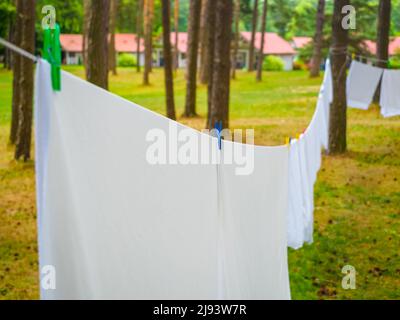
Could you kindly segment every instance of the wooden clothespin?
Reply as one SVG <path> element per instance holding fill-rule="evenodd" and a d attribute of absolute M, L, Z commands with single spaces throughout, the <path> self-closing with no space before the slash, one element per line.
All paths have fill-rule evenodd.
<path fill-rule="evenodd" d="M 58 24 L 55 24 L 55 28 L 53 29 L 48 28 L 44 29 L 44 33 L 43 58 L 48 61 L 51 65 L 51 73 L 52 87 L 54 91 L 61 91 L 61 56 L 60 33 L 60 28 Z"/>

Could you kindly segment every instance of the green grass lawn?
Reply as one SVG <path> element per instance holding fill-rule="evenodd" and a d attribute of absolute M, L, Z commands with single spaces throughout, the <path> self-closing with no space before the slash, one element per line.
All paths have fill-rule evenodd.
<path fill-rule="evenodd" d="M 400 117 L 384 119 L 379 115 L 379 109 L 375 106 L 368 111 L 348 110 L 348 152 L 341 156 L 325 156 L 315 189 L 315 226 L 314 243 L 297 251 L 289 250 L 291 290 L 293 299 L 400 299 L 400 121 Z M 33 162 L 19 163 L 12 160 L 13 149 L 7 145 L 10 119 L 11 89 L 12 76 L 9 72 L 0 70 L 0 299 L 23 299 L 38 298 L 38 278 L 34 173 Z M 305 129 L 312 116 L 322 78 L 310 80 L 306 71 L 265 73 L 263 83 L 256 83 L 253 74 L 238 72 L 238 80 L 232 81 L 230 114 L 231 128 L 255 128 L 256 144 L 268 145 L 283 144 L 286 136 L 294 136 Z M 163 71 L 156 69 L 151 76 L 152 86 L 146 87 L 141 86 L 141 76 L 132 69 L 120 69 L 118 76 L 110 76 L 110 90 L 132 101 L 160 113 L 165 114 Z M 198 129 L 204 128 L 206 109 L 206 86 L 199 86 L 197 100 L 199 117 L 191 119 L 179 118 L 179 121 Z M 353 265 L 357 271 L 357 289 L 348 291 L 341 288 L 342 277 L 341 268 L 346 265 Z M 175 83 L 177 114 L 181 115 L 183 111 L 185 91 L 185 80 L 183 71 L 179 71 Z M 83 76 L 83 69 L 79 67 L 65 67 L 72 73 Z"/>

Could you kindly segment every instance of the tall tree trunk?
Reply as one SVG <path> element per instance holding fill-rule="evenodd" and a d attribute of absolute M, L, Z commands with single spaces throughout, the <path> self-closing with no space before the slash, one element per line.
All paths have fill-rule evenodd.
<path fill-rule="evenodd" d="M 17 139 L 17 135 L 19 120 L 19 113 L 18 109 L 20 97 L 20 92 L 21 88 L 19 84 L 21 76 L 21 56 L 16 53 L 12 53 L 13 67 L 13 82 L 12 105 L 11 124 L 10 131 L 9 144 L 15 144 Z M 23 0 L 16 0 L 15 30 L 14 37 L 14 45 L 21 47 L 22 30 L 23 4 Z"/>
<path fill-rule="evenodd" d="M 208 54 L 208 47 L 207 49 L 208 41 L 208 27 L 207 18 L 208 12 L 209 2 L 214 0 L 202 0 L 201 18 L 200 29 L 200 39 L 201 37 L 200 44 L 201 44 L 200 51 L 200 66 L 199 79 L 202 84 L 208 84 L 208 60 L 207 62 Z"/>
<path fill-rule="evenodd" d="M 391 10 L 391 0 L 380 0 L 379 3 L 378 24 L 377 29 L 377 58 L 378 60 L 376 64 L 378 67 L 385 68 L 388 66 L 389 52 L 389 36 L 390 32 Z M 374 98 L 374 102 L 379 104 L 380 99 L 381 85 L 381 81 L 380 81 L 375 93 Z"/>
<path fill-rule="evenodd" d="M 175 35 L 174 54 L 174 66 L 175 70 L 177 70 L 179 66 L 179 53 L 178 49 L 179 35 L 179 0 L 174 0 L 174 22 L 175 26 L 174 27 L 175 31 Z"/>
<path fill-rule="evenodd" d="M 391 10 L 391 0 L 380 0 L 379 3 L 378 27 L 377 34 L 377 59 L 381 60 L 383 61 L 378 61 L 377 66 L 383 68 L 387 68 L 387 61 L 389 57 L 389 36 L 390 32 Z"/>
<path fill-rule="evenodd" d="M 185 109 L 183 116 L 187 117 L 191 117 L 196 116 L 196 89 L 197 81 L 196 83 L 197 73 L 198 47 L 199 37 L 200 18 L 201 6 L 201 0 L 191 0 L 190 3 L 189 26 L 188 41 L 187 65 L 186 76 L 187 83 Z"/>
<path fill-rule="evenodd" d="M 316 18 L 316 30 L 314 38 L 314 44 L 311 69 L 310 70 L 310 77 L 318 77 L 320 73 L 320 66 L 322 58 L 322 52 L 323 30 L 325 17 L 324 13 L 325 9 L 325 0 L 319 0 L 318 3 Z"/>
<path fill-rule="evenodd" d="M 86 76 L 88 81 L 107 90 L 108 88 L 108 39 L 109 18 L 110 0 L 91 0 L 90 7 L 90 20 L 88 36 L 88 45 L 87 68 Z"/>
<path fill-rule="evenodd" d="M 32 126 L 33 94 L 33 84 L 34 80 L 33 73 L 33 61 L 25 57 L 20 57 L 20 78 L 18 84 L 20 88 L 20 95 L 18 107 L 18 126 L 15 153 L 15 159 L 17 160 L 21 158 L 25 161 L 30 160 L 30 154 Z M 35 0 L 28 1 L 22 0 L 22 13 L 21 22 L 22 26 L 21 43 L 21 48 L 34 55 L 35 47 Z"/>
<path fill-rule="evenodd" d="M 231 54 L 230 49 L 231 45 L 231 41 L 233 6 L 233 0 L 216 0 L 217 4 L 216 13 L 216 27 L 215 31 L 216 35 L 215 40 L 214 69 L 212 79 L 213 83 L 212 96 L 212 103 L 209 123 L 213 126 L 221 120 L 223 128 L 229 128 L 229 105 L 230 83 L 230 60 Z"/>
<path fill-rule="evenodd" d="M 149 85 L 149 75 L 151 71 L 152 67 L 152 32 L 153 28 L 152 23 L 152 15 L 154 3 L 154 0 L 144 0 L 144 17 L 145 21 L 144 25 L 145 35 L 144 34 L 145 42 L 145 61 L 143 77 L 143 85 Z"/>
<path fill-rule="evenodd" d="M 208 71 L 209 78 L 207 92 L 208 92 L 207 97 L 207 122 L 206 127 L 212 129 L 213 125 L 211 122 L 212 95 L 213 89 L 213 79 L 214 63 L 215 45 L 216 23 L 216 10 L 217 6 L 216 5 L 217 1 L 213 0 L 208 2 L 207 17 L 208 31 L 208 35 L 207 44 L 208 42 L 207 51 Z"/>
<path fill-rule="evenodd" d="M 109 61 L 108 63 L 109 71 L 111 71 L 113 75 L 117 75 L 117 70 L 116 61 L 117 57 L 116 55 L 115 40 L 115 36 L 116 20 L 117 16 L 118 0 L 110 0 L 110 22 L 109 26 L 110 32 L 108 52 Z"/>
<path fill-rule="evenodd" d="M 262 70 L 264 58 L 264 54 L 265 34 L 267 15 L 268 0 L 264 0 L 263 9 L 262 21 L 261 30 L 261 46 L 258 55 L 257 73 L 256 80 L 259 82 L 263 81 L 262 80 Z"/>
<path fill-rule="evenodd" d="M 329 153 L 333 154 L 344 153 L 346 150 L 347 145 L 346 140 L 347 120 L 346 81 L 346 67 L 348 39 L 348 31 L 342 27 L 342 20 L 345 15 L 341 13 L 342 7 L 349 4 L 350 0 L 334 0 L 334 11 L 332 21 L 332 45 L 331 50 L 333 90 L 333 101 L 330 110 L 329 137 Z"/>
<path fill-rule="evenodd" d="M 234 13 L 234 48 L 232 56 L 232 61 L 231 70 L 232 68 L 231 77 L 232 79 L 236 79 L 237 56 L 238 55 L 239 43 L 240 33 L 239 29 L 240 15 L 240 0 L 235 0 Z"/>
<path fill-rule="evenodd" d="M 13 56 L 12 51 L 7 48 L 5 48 L 5 57 L 4 66 L 6 69 L 11 70 L 12 68 L 12 61 Z M 10 19 L 8 27 L 8 40 L 9 42 L 14 43 L 14 32 L 15 26 L 14 21 L 11 20 L 13 19 Z"/>
<path fill-rule="evenodd" d="M 88 39 L 90 20 L 90 12 L 91 14 L 90 5 L 90 1 L 92 0 L 83 0 L 83 16 L 84 14 L 83 21 L 83 29 L 82 50 L 82 63 L 86 68 L 86 64 L 88 52 Z"/>
<path fill-rule="evenodd" d="M 141 70 L 140 61 L 140 46 L 142 30 L 142 25 L 143 5 L 143 0 L 137 0 L 137 7 L 136 26 L 136 59 L 137 61 L 136 66 L 138 74 Z"/>
<path fill-rule="evenodd" d="M 149 13 L 151 30 L 150 43 L 150 52 L 151 52 L 150 56 L 150 60 L 149 69 L 151 73 L 153 69 L 153 34 L 154 20 L 154 16 L 155 0 L 150 0 L 150 8 L 149 6 L 150 11 Z"/>
<path fill-rule="evenodd" d="M 256 31 L 258 22 L 258 0 L 254 0 L 254 5 L 252 21 L 252 27 L 251 40 L 249 46 L 249 57 L 248 62 L 249 60 L 248 70 L 249 72 L 254 70 L 254 53 L 255 49 L 254 48 Z"/>
<path fill-rule="evenodd" d="M 168 118 L 175 120 L 176 119 L 175 112 L 174 96 L 173 81 L 173 64 L 171 48 L 170 37 L 170 20 L 171 16 L 170 9 L 170 0 L 162 0 L 162 11 L 163 33 L 163 41 L 164 63 L 165 80 L 166 96 L 167 114 Z"/>

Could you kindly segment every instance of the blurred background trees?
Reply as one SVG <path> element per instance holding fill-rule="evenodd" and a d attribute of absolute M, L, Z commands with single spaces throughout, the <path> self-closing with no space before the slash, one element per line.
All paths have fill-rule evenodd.
<path fill-rule="evenodd" d="M 19 0 L 3 0 L 0 4 L 0 36 L 39 54 L 42 48 L 41 9 L 44 5 L 53 5 L 57 11 L 57 20 L 64 34 L 83 34 L 83 62 L 88 80 L 107 89 L 109 71 L 117 74 L 117 66 L 136 66 L 138 71 L 142 71 L 139 64 L 140 58 L 139 50 L 133 55 L 122 54 L 116 57 L 115 48 L 115 33 L 137 33 L 137 44 L 144 40 L 144 56 L 143 85 L 149 85 L 153 64 L 154 42 L 162 37 L 164 28 L 169 27 L 169 31 L 188 32 L 188 59 L 186 69 L 187 90 L 184 117 L 196 116 L 196 100 L 197 80 L 208 87 L 208 106 L 207 127 L 213 127 L 216 122 L 222 121 L 225 126 L 229 124 L 229 80 L 229 73 L 235 78 L 236 55 L 241 31 L 250 31 L 254 41 L 256 32 L 275 32 L 290 41 L 293 36 L 307 36 L 315 39 L 298 51 L 295 67 L 311 66 L 310 77 L 318 76 L 324 58 L 328 56 L 329 48 L 341 43 L 348 48 L 348 53 L 356 52 L 371 56 L 365 49 L 365 40 L 371 40 L 377 43 L 377 59 L 388 60 L 388 38 L 400 34 L 400 0 L 350 0 L 357 12 L 357 28 L 348 32 L 345 36 L 336 29 L 333 21 L 338 21 L 336 7 L 349 2 L 336 0 L 171 0 L 167 2 L 160 0 L 37 0 L 33 11 L 35 28 L 31 30 L 23 29 L 18 19 L 25 18 L 16 14 Z M 25 140 L 18 138 L 19 128 L 21 110 L 29 111 L 30 92 L 21 95 L 20 82 L 32 78 L 28 71 L 20 72 L 22 67 L 26 70 L 27 64 L 21 64 L 21 58 L 2 47 L 0 51 L 5 68 L 12 68 L 14 73 L 14 87 L 10 139 L 11 145 Z M 253 71 L 257 65 L 257 80 L 262 81 L 262 70 L 283 70 L 283 60 L 273 56 L 265 56 L 254 48 L 254 42 L 250 41 L 250 56 L 249 71 Z M 332 121 L 339 124 L 340 132 L 345 132 L 343 105 L 343 74 L 337 73 L 336 62 L 346 57 L 332 58 L 334 77 L 339 77 L 340 87 L 334 88 L 338 98 L 334 103 L 334 119 L 339 114 L 341 118 Z M 345 138 L 341 133 L 337 133 L 331 144 L 332 150 L 345 151 Z M 175 32 L 175 44 L 170 49 L 173 69 L 177 70 L 177 56 L 178 36 Z M 382 62 L 380 66 L 400 67 L 400 52 L 388 62 Z M 167 53 L 163 58 L 163 66 L 169 70 L 168 44 L 163 50 Z M 170 91 L 173 80 L 167 70 L 166 90 Z M 18 157 L 30 158 L 25 147 L 18 150 Z M 167 112 L 172 117 L 173 99 L 169 96 Z M 33 31 L 34 46 L 27 44 L 32 37 L 26 32 Z M 226 16 L 224 21 L 218 10 L 222 10 Z M 30 141 L 30 131 L 25 134 Z"/>

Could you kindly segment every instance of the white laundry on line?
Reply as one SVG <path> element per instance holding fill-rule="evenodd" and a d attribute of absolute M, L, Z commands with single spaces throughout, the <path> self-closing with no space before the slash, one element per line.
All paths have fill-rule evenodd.
<path fill-rule="evenodd" d="M 253 175 L 240 177 L 235 175 L 232 166 L 222 164 L 152 165 L 145 159 L 149 144 L 146 140 L 147 132 L 155 128 L 167 133 L 172 121 L 112 94 L 62 71 L 62 92 L 53 92 L 51 88 L 49 64 L 41 59 L 38 63 L 36 79 L 35 107 L 37 152 L 36 161 L 39 244 L 40 266 L 51 265 L 56 269 L 56 290 L 41 290 L 41 298 L 47 299 L 290 299 L 288 275 L 286 231 L 288 148 L 283 146 L 271 148 L 254 147 L 255 170 Z M 195 135 L 217 148 L 216 139 L 192 130 Z M 176 123 L 179 132 L 187 128 Z M 223 142 L 223 150 L 230 143 Z"/>
<path fill-rule="evenodd" d="M 377 88 L 383 72 L 383 69 L 372 66 L 353 60 L 351 64 L 350 70 L 347 79 L 347 103 L 349 107 L 367 110 L 373 99 L 373 97 Z"/>
<path fill-rule="evenodd" d="M 400 115 L 400 70 L 385 70 L 383 74 L 381 90 L 380 101 L 381 109 L 381 113 L 384 117 L 388 117 Z"/>
<path fill-rule="evenodd" d="M 303 200 L 303 193 L 301 175 L 301 168 L 299 143 L 297 139 L 293 139 L 290 143 L 288 181 L 289 179 L 288 194 L 289 194 L 288 201 L 287 230 L 287 235 L 288 247 L 295 249 L 300 249 L 305 241 L 305 225 L 307 224 L 305 216 L 305 208 Z"/>
<path fill-rule="evenodd" d="M 236 176 L 234 165 L 222 165 L 221 170 L 223 221 L 224 243 L 226 255 L 224 274 L 226 276 L 223 296 L 229 299 L 289 299 L 290 291 L 287 260 L 287 241 L 286 237 L 287 223 L 286 217 L 288 198 L 288 146 L 269 147 L 254 146 L 254 171 L 252 175 Z M 222 147 L 223 153 L 227 147 L 236 142 L 223 141 Z"/>
<path fill-rule="evenodd" d="M 314 211 L 314 186 L 321 163 L 321 150 L 323 146 L 326 150 L 328 145 L 329 110 L 332 99 L 332 81 L 330 63 L 327 59 L 325 75 L 321 86 L 316 108 L 311 121 L 304 133 L 299 136 L 299 139 L 293 139 L 290 144 L 289 159 L 289 185 L 287 233 L 288 246 L 294 249 L 298 249 L 302 247 L 304 243 L 313 243 Z"/>

